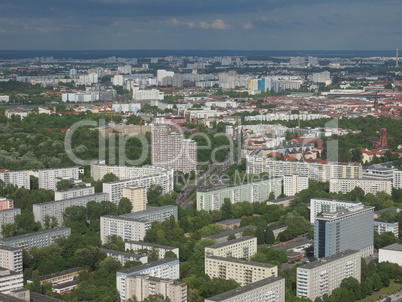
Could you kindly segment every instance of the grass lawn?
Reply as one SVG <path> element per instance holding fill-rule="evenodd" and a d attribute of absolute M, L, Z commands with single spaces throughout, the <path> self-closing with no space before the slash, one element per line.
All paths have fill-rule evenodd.
<path fill-rule="evenodd" d="M 385 288 L 383 288 L 379 291 L 375 292 L 373 292 L 373 294 L 361 300 L 356 300 L 359 302 L 372 302 L 377 301 L 380 299 L 382 299 L 401 290 L 402 290 L 402 286 L 401 284 L 397 284 L 392 282 L 389 287 Z"/>

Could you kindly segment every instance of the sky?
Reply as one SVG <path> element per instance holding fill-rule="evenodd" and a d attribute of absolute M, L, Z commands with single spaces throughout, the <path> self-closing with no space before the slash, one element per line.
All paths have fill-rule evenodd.
<path fill-rule="evenodd" d="M 221 49 L 258 50 L 378 50 L 402 48 L 402 0 L 396 0 L 257 0 L 86 0 L 0 0 L 0 50 L 32 50 L 37 49 L 44 50 L 151 49 L 217 50 Z"/>

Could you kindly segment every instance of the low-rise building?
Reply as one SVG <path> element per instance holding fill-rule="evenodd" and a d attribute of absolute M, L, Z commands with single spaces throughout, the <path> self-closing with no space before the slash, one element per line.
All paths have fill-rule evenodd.
<path fill-rule="evenodd" d="M 205 273 L 211 278 L 222 278 L 227 280 L 232 279 L 243 286 L 248 284 L 254 282 L 270 277 L 276 277 L 278 273 L 278 267 L 274 265 L 263 263 L 247 261 L 238 259 L 221 257 L 213 256 L 205 256 Z"/>
<path fill-rule="evenodd" d="M 250 259 L 257 251 L 257 237 L 245 236 L 225 242 L 218 243 L 207 247 L 205 247 L 205 257 L 215 256 L 222 257 L 241 258 Z"/>
<path fill-rule="evenodd" d="M 79 276 L 79 273 L 85 271 L 85 269 L 81 267 L 76 267 L 74 268 L 73 268 L 54 273 L 42 276 L 39 277 L 41 285 L 42 284 L 48 282 L 52 284 L 53 285 L 62 284 L 64 283 L 73 281 L 75 278 Z"/>
<path fill-rule="evenodd" d="M 59 227 L 55 228 L 27 234 L 21 235 L 0 239 L 0 244 L 11 247 L 17 247 L 26 249 L 28 251 L 35 246 L 39 248 L 51 245 L 55 240 L 61 237 L 69 237 L 71 234 L 71 228 L 63 227 Z"/>
<path fill-rule="evenodd" d="M 295 196 L 290 196 L 286 197 L 280 198 L 274 200 L 268 201 L 265 203 L 268 205 L 283 205 L 284 207 L 288 207 L 290 204 L 295 198 Z"/>
<path fill-rule="evenodd" d="M 250 225 L 248 226 L 242 227 L 230 230 L 227 230 L 218 234 L 215 234 L 204 237 L 201 239 L 210 239 L 216 242 L 216 243 L 227 242 L 230 235 L 234 235 L 236 238 L 240 238 L 241 237 L 243 232 L 248 228 L 252 228 L 254 229 L 258 227 Z"/>
<path fill-rule="evenodd" d="M 232 229 L 240 227 L 241 219 L 226 219 L 228 220 L 224 220 L 216 222 L 216 224 L 220 225 L 225 228 L 229 228 Z"/>
<path fill-rule="evenodd" d="M 114 250 L 105 249 L 101 249 L 101 252 L 106 254 L 109 257 L 111 257 L 120 262 L 123 267 L 127 262 L 132 261 L 136 261 L 140 262 L 144 264 L 148 262 L 148 256 L 146 255 L 141 255 L 127 252 L 123 252 Z"/>
<path fill-rule="evenodd" d="M 332 256 L 303 265 L 297 268 L 296 295 L 301 298 L 310 298 L 313 302 L 316 297 L 322 298 L 324 294 L 330 295 L 334 289 L 340 287 L 342 280 L 351 276 L 360 282 L 361 278 L 361 252 L 356 250 L 348 250 Z"/>
<path fill-rule="evenodd" d="M 18 248 L 1 245 L 0 248 L 0 267 L 6 268 L 16 272 L 19 273 L 23 272 L 23 262 L 22 249 Z"/>
<path fill-rule="evenodd" d="M 186 283 L 170 279 L 159 278 L 146 275 L 133 275 L 126 278 L 126 284 L 125 288 L 126 292 L 126 300 L 134 296 L 136 297 L 138 301 L 143 301 L 146 297 L 158 294 L 160 294 L 174 302 L 187 302 L 187 287 Z"/>
<path fill-rule="evenodd" d="M 137 241 L 126 241 L 125 244 L 125 249 L 130 251 L 133 250 L 135 254 L 136 253 L 140 254 L 149 253 L 149 251 L 151 251 L 156 250 L 158 254 L 158 258 L 161 259 L 165 258 L 165 255 L 167 251 L 173 252 L 179 259 L 179 248 L 175 247 L 160 245 L 156 244 Z"/>
<path fill-rule="evenodd" d="M 273 227 L 271 228 L 273 233 L 276 239 L 280 233 L 286 230 L 288 226 L 287 224 L 282 224 L 284 225 L 280 225 L 276 227 Z"/>
<path fill-rule="evenodd" d="M 392 222 L 381 220 L 375 219 L 374 222 L 374 232 L 375 230 L 378 234 L 382 234 L 386 232 L 391 232 L 395 235 L 394 236 L 398 238 L 399 236 L 399 224 L 396 220 L 396 222 Z"/>
<path fill-rule="evenodd" d="M 386 262 L 395 263 L 399 265 L 400 266 L 402 266 L 402 243 L 395 243 L 379 249 L 379 262 Z"/>
<path fill-rule="evenodd" d="M 179 278 L 179 259 L 169 258 L 163 259 L 147 263 L 142 265 L 129 268 L 116 272 L 116 286 L 119 293 L 122 301 L 129 299 L 132 296 L 126 296 L 127 291 L 126 290 L 126 280 L 129 276 L 138 275 L 148 275 L 154 277 L 176 280 Z"/>
<path fill-rule="evenodd" d="M 266 278 L 235 289 L 212 297 L 206 299 L 205 302 L 246 302 L 250 301 L 255 302 L 265 302 L 269 301 L 276 302 L 285 302 L 285 279 L 280 277 L 269 277 L 271 278 Z"/>

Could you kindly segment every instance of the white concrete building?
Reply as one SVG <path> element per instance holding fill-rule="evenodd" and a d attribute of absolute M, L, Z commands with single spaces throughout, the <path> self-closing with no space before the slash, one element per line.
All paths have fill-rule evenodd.
<path fill-rule="evenodd" d="M 402 244 L 400 243 L 395 243 L 388 246 L 379 249 L 379 262 L 386 262 L 395 263 L 399 265 L 400 266 L 402 266 Z"/>
<path fill-rule="evenodd" d="M 275 302 L 285 302 L 285 279 L 280 277 L 269 277 L 252 283 L 218 295 L 205 299 L 205 302 L 268 302 L 266 301 Z"/>
<path fill-rule="evenodd" d="M 117 236 L 121 237 L 125 241 L 140 241 L 144 239 L 147 230 L 151 228 L 151 222 L 147 220 L 135 220 L 121 217 L 117 216 L 108 215 L 106 216 L 100 216 L 100 237 L 103 245 L 107 242 L 109 236 Z"/>
<path fill-rule="evenodd" d="M 9 96 L 7 95 L 0 95 L 0 102 L 3 102 L 8 103 L 9 101 Z"/>
<path fill-rule="evenodd" d="M 374 231 L 378 233 L 378 234 L 382 234 L 386 232 L 392 232 L 397 239 L 399 236 L 399 222 L 397 221 L 393 222 L 376 219 L 374 221 Z"/>
<path fill-rule="evenodd" d="M 4 170 L 0 172 L 0 180 L 2 180 L 6 186 L 9 184 L 15 185 L 18 187 L 23 187 L 27 189 L 30 189 L 30 171 L 26 170 L 20 171 L 4 171 Z"/>
<path fill-rule="evenodd" d="M 60 178 L 65 179 L 79 179 L 79 175 L 81 168 L 82 167 L 76 166 L 74 167 L 63 168 L 49 169 L 42 169 L 38 171 L 38 178 L 39 188 L 42 188 L 47 190 L 51 190 L 55 191 L 57 183 L 60 179 Z"/>
<path fill-rule="evenodd" d="M 392 191 L 392 186 L 391 181 L 385 180 L 364 179 L 358 178 L 360 179 L 340 178 L 330 179 L 330 187 L 329 191 L 334 193 L 341 192 L 345 194 L 351 191 L 357 187 L 359 187 L 363 190 L 365 194 L 371 193 L 371 194 L 375 195 L 379 192 L 384 192 L 391 195 Z"/>
<path fill-rule="evenodd" d="M 142 263 L 143 264 L 148 263 L 148 256 L 146 255 L 141 255 L 128 252 L 124 252 L 120 251 L 105 249 L 101 248 L 101 253 L 105 253 L 108 257 L 111 257 L 116 260 L 120 262 L 123 267 L 127 262 L 132 261 L 137 261 Z"/>
<path fill-rule="evenodd" d="M 332 291 L 340 286 L 343 279 L 350 277 L 357 279 L 360 283 L 361 277 L 361 251 L 348 250 L 332 256 L 303 265 L 297 268 L 296 295 L 301 298 L 308 298 L 314 301 L 316 297 L 322 298 L 324 294 L 331 295 Z"/>
<path fill-rule="evenodd" d="M 205 256 L 207 257 L 214 256 L 230 258 L 241 258 L 250 259 L 257 251 L 257 237 L 245 236 L 239 238 L 219 243 L 206 247 L 205 248 Z"/>
<path fill-rule="evenodd" d="M 350 201 L 338 200 L 322 198 L 314 198 L 310 199 L 310 223 L 314 223 L 318 213 L 331 213 L 354 206 L 362 203 L 358 203 Z"/>
<path fill-rule="evenodd" d="M 79 93 L 63 93 L 62 96 L 62 102 L 73 102 L 82 103 L 98 101 L 99 99 L 99 92 L 81 92 Z"/>
<path fill-rule="evenodd" d="M 402 187 L 402 171 L 400 170 L 397 170 L 393 171 L 393 187 L 399 189 L 401 189 Z"/>
<path fill-rule="evenodd" d="M 71 189 L 60 191 L 56 191 L 55 194 L 55 201 L 57 201 L 67 199 L 76 198 L 95 194 L 95 190 L 94 187 L 77 187 Z"/>
<path fill-rule="evenodd" d="M 19 290 L 17 289 L 22 289 L 24 284 L 23 281 L 23 276 L 22 272 L 19 272 L 19 273 L 9 269 L 0 267 L 0 292 L 4 294 L 8 294 L 12 291 Z"/>
<path fill-rule="evenodd" d="M 135 101 L 148 100 L 163 100 L 164 98 L 164 92 L 160 92 L 160 91 L 156 89 L 146 90 L 141 90 L 133 88 L 133 98 Z"/>
<path fill-rule="evenodd" d="M 155 261 L 145 264 L 138 266 L 133 267 L 116 272 L 116 286 L 119 293 L 122 301 L 128 300 L 132 296 L 126 296 L 127 293 L 126 288 L 126 280 L 129 276 L 138 275 L 148 275 L 154 277 L 170 279 L 175 280 L 179 279 L 179 259 L 169 258 L 159 260 Z"/>
<path fill-rule="evenodd" d="M 284 195 L 289 196 L 293 196 L 297 193 L 303 190 L 308 189 L 309 182 L 309 178 L 296 175 L 287 175 L 283 177 L 284 182 L 283 186 L 284 190 Z"/>
<path fill-rule="evenodd" d="M 13 208 L 9 209 L 0 211 L 0 229 L 2 225 L 11 224 L 13 224 L 15 221 L 15 216 L 21 214 L 21 210 L 18 208 Z M 3 237 L 1 231 L 0 234 L 0 238 L 2 238 Z"/>
<path fill-rule="evenodd" d="M 81 206 L 86 207 L 90 201 L 100 202 L 109 200 L 109 195 L 106 193 L 99 193 L 97 194 L 84 196 L 68 199 L 61 200 L 50 202 L 35 204 L 33 206 L 33 212 L 35 221 L 39 221 L 43 225 L 45 222 L 46 216 L 53 217 L 57 218 L 58 225 L 62 225 L 64 221 L 63 216 L 64 211 L 68 208 L 72 206 Z"/>
<path fill-rule="evenodd" d="M 22 249 L 18 248 L 1 245 L 0 248 L 0 267 L 8 269 L 14 271 L 18 273 L 22 273 L 23 271 L 23 262 Z"/>

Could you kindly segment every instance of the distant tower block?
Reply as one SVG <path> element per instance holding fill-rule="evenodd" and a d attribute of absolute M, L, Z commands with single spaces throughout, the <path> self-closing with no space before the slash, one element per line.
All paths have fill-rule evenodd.
<path fill-rule="evenodd" d="M 399 68 L 397 67 L 399 67 L 399 62 L 398 51 L 398 47 L 396 50 L 396 62 L 395 67 Z"/>
<path fill-rule="evenodd" d="M 382 148 L 387 148 L 387 129 L 385 128 L 381 128 L 380 131 L 380 143 Z"/>
<path fill-rule="evenodd" d="M 377 110 L 378 110 L 379 106 L 378 97 L 377 91 L 376 94 L 374 104 L 374 109 Z"/>

